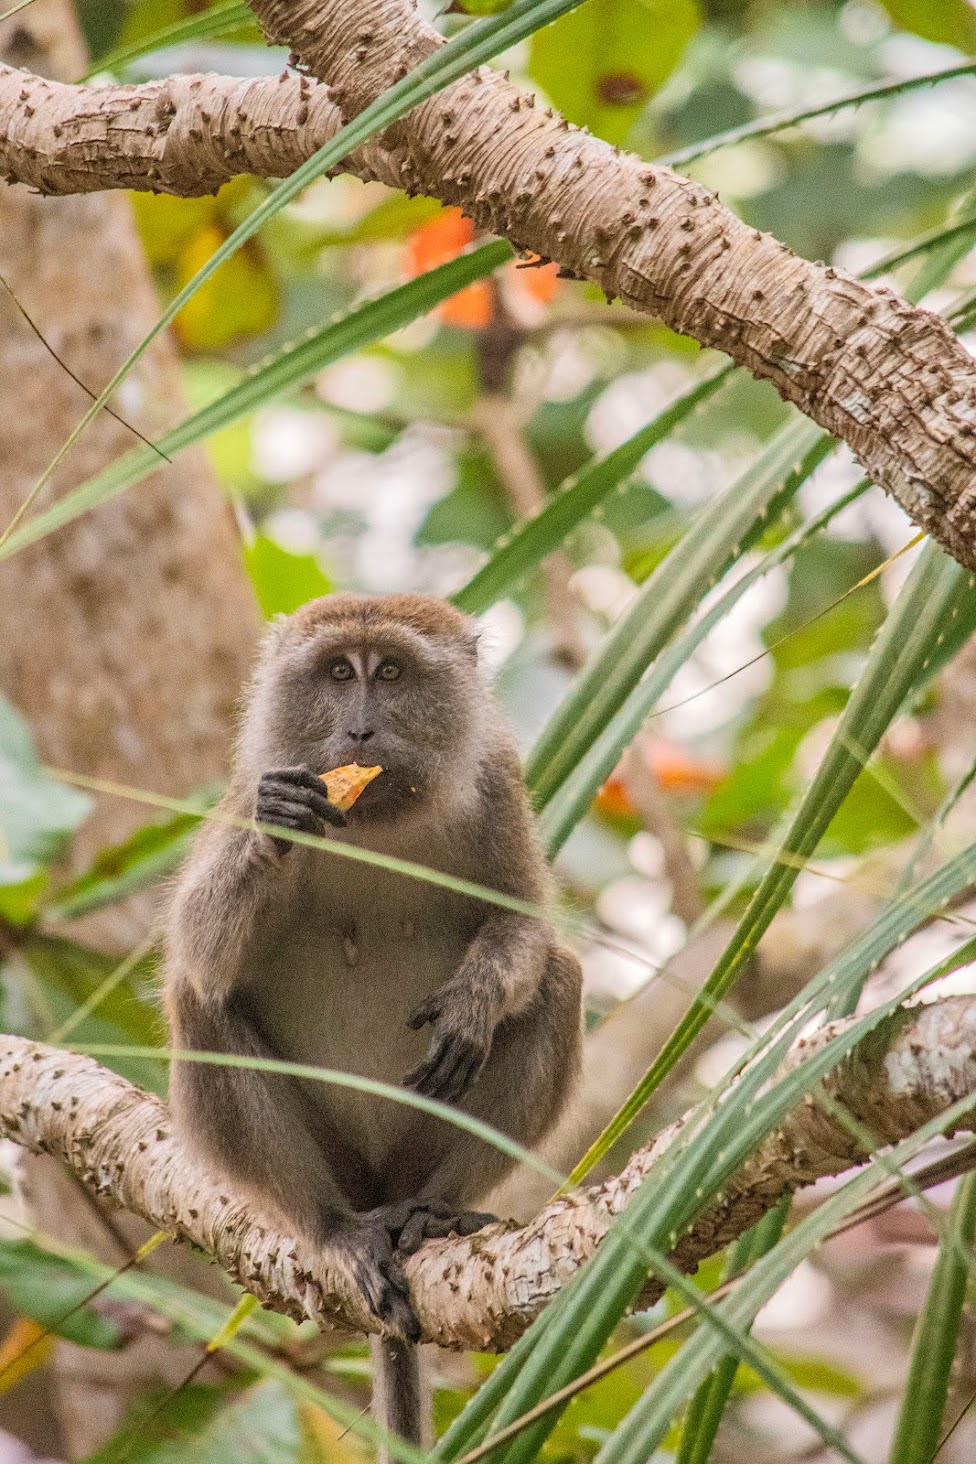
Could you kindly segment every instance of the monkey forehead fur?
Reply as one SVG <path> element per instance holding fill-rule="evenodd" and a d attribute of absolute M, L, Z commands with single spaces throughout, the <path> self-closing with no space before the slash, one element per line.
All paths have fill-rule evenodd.
<path fill-rule="evenodd" d="M 458 797 L 489 758 L 511 756 L 512 739 L 501 712 L 487 690 L 477 664 L 477 632 L 472 620 L 444 601 L 419 594 L 362 595 L 338 594 L 310 601 L 292 615 L 279 618 L 268 628 L 247 700 L 249 707 L 238 746 L 237 771 L 255 778 L 269 766 L 302 765 L 318 772 L 350 762 L 382 765 L 386 772 L 361 798 L 355 818 L 406 811 L 407 806 L 450 787 Z M 396 661 L 398 673 L 395 681 L 365 684 L 337 681 L 329 674 L 337 659 L 371 652 Z"/>

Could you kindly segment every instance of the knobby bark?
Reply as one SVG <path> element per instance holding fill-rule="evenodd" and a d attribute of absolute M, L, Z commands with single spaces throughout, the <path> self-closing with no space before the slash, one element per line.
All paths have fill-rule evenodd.
<path fill-rule="evenodd" d="M 232 736 L 233 709 L 260 624 L 232 517 L 201 452 L 163 468 L 136 493 L 108 504 L 7 562 L 0 577 L 0 689 L 27 717 L 41 758 L 68 769 L 181 796 L 224 774 Z M 0 183 L 0 273 L 58 355 L 90 389 L 98 390 L 150 328 L 159 310 L 127 199 L 109 195 L 50 200 Z M 34 334 L 4 291 L 0 290 L 0 527 L 8 522 L 90 402 Z M 190 1366 L 186 1352 L 146 1335 L 120 1352 L 106 1353 L 59 1343 L 57 1405 L 67 1453 L 87 1457 L 115 1430 L 128 1402 L 151 1385 L 176 1382 Z M 117 1265 L 147 1234 L 141 1221 L 131 1220 L 112 1238 L 94 1206 L 53 1160 L 30 1159 L 27 1180 L 35 1220 L 61 1238 Z M 60 76 L 77 75 L 86 63 L 70 0 L 38 0 L 0 29 L 0 52 L 11 61 Z M 122 417 L 150 436 L 186 412 L 173 345 L 161 339 L 144 358 L 114 406 Z M 69 491 L 137 441 L 122 423 L 104 414 L 85 433 L 50 485 L 42 502 Z M 83 868 L 96 850 L 125 836 L 146 819 L 140 805 L 100 798 L 72 846 L 72 869 Z M 145 936 L 156 899 L 143 896 L 86 921 L 84 939 L 105 949 L 124 950 Z M 219 1288 L 223 1279 L 188 1253 L 169 1251 L 159 1267 L 200 1288 Z"/>
<path fill-rule="evenodd" d="M 868 473 L 959 561 L 976 568 L 976 364 L 938 316 L 909 305 L 892 290 L 799 258 L 780 242 L 742 223 L 699 183 L 616 150 L 541 107 L 502 76 L 482 67 L 414 110 L 349 167 L 463 207 L 480 225 L 601 285 L 608 294 L 729 355 L 851 446 Z M 145 186 L 201 191 L 237 170 L 287 173 L 302 152 L 325 139 L 337 118 L 355 114 L 442 42 L 409 0 L 250 0 L 270 39 L 290 45 L 304 70 L 331 86 L 331 98 L 300 78 L 273 84 L 195 79 L 76 95 L 48 92 L 24 76 L 0 75 L 0 162 L 8 174 L 42 187 Z"/>
<path fill-rule="evenodd" d="M 162 1101 L 141 1091 L 89 1058 L 13 1037 L 0 1037 L 0 1133 L 33 1151 L 58 1155 L 102 1200 L 126 1207 L 175 1236 L 201 1247 L 267 1306 L 320 1325 L 372 1330 L 374 1324 L 359 1295 L 318 1250 L 283 1233 L 182 1150 Z M 687 1272 L 755 1222 L 767 1208 L 802 1186 L 865 1161 L 870 1156 L 837 1115 L 841 1105 L 879 1145 L 895 1142 L 970 1094 L 976 1103 L 976 998 L 960 997 L 900 1011 L 885 1019 L 832 1072 L 823 1086 L 833 1101 L 823 1105 L 810 1096 L 761 1145 L 671 1254 L 674 1262 Z M 620 1174 L 596 1187 L 554 1201 L 523 1229 L 499 1223 L 471 1238 L 429 1242 L 407 1264 L 412 1296 L 426 1339 L 447 1346 L 501 1351 L 510 1345 L 598 1247 L 608 1227 L 686 1124 L 680 1120 L 635 1154 Z M 796 1066 L 845 1027 L 839 1021 L 795 1045 L 787 1065 Z M 662 1289 L 652 1281 L 642 1297 L 649 1303 Z"/>

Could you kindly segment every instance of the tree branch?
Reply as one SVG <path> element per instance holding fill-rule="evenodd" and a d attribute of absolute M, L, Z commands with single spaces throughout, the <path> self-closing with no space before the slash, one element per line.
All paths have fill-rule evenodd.
<path fill-rule="evenodd" d="M 0 1133 L 29 1149 L 60 1157 L 101 1198 L 129 1209 L 180 1239 L 198 1244 L 265 1304 L 299 1319 L 369 1331 L 372 1324 L 359 1296 L 313 1247 L 281 1234 L 272 1223 L 255 1220 L 253 1202 L 232 1198 L 228 1186 L 193 1161 L 173 1135 L 165 1105 L 90 1059 L 12 1036 L 0 1038 Z M 412 1294 L 426 1339 L 447 1346 L 501 1351 L 510 1345 L 599 1245 L 609 1225 L 683 1127 L 680 1120 L 635 1154 L 623 1171 L 602 1185 L 552 1202 L 524 1229 L 499 1224 L 473 1238 L 429 1242 L 407 1263 Z M 893 1143 L 971 1093 L 976 1101 L 976 997 L 954 997 L 928 1006 L 903 1009 L 881 1023 L 831 1074 L 824 1087 L 880 1143 Z M 742 1232 L 783 1196 L 825 1175 L 838 1173 L 870 1157 L 835 1116 L 834 1108 L 807 1101 L 764 1141 L 715 1204 L 676 1246 L 673 1260 L 687 1271 Z M 836 1023 L 795 1046 L 789 1065 L 800 1063 L 846 1025 Z M 650 1301 L 661 1289 L 651 1282 L 644 1298 Z"/>
<path fill-rule="evenodd" d="M 278 76 L 239 79 L 215 75 L 180 75 L 136 85 L 100 86 L 65 84 L 0 64 L 0 178 L 25 184 L 47 195 L 63 195 L 127 188 L 191 197 L 212 193 L 235 176 L 285 177 L 334 137 L 343 120 L 327 88 L 286 71 Z M 342 170 L 399 187 L 399 176 L 380 145 L 372 141 L 345 161 Z"/>
<path fill-rule="evenodd" d="M 795 256 L 784 244 L 743 224 L 708 190 L 686 177 L 619 152 L 536 104 L 498 73 L 482 68 L 443 90 L 348 162 L 352 170 L 462 206 L 480 226 L 600 284 L 607 294 L 730 356 L 851 447 L 870 476 L 960 562 L 976 569 L 976 364 L 942 320 L 886 289 Z M 291 44 L 307 71 L 331 84 L 331 101 L 304 79 L 242 83 L 183 77 L 142 88 L 86 89 L 82 116 L 46 82 L 5 75 L 0 95 L 0 169 L 37 186 L 90 187 L 122 182 L 198 192 L 239 171 L 286 174 L 314 139 L 307 129 L 315 117 L 319 145 L 336 125 L 336 105 L 345 117 L 357 112 L 442 42 L 409 0 L 250 0 L 269 37 Z M 108 126 L 131 171 L 122 172 L 108 160 Z M 165 100 L 164 111 L 144 113 L 142 97 Z M 109 98 L 113 94 L 131 109 L 129 122 Z M 233 103 L 235 93 L 255 102 L 256 112 Z M 73 140 L 68 153 L 60 146 L 68 128 Z"/>

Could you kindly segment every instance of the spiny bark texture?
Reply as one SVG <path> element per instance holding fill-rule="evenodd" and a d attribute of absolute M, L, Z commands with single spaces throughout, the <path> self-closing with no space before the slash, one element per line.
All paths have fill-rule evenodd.
<path fill-rule="evenodd" d="M 900 502 L 910 516 L 961 562 L 976 568 L 976 365 L 939 317 L 911 306 L 894 292 L 798 257 L 778 241 L 741 223 L 711 192 L 688 178 L 619 152 L 546 110 L 496 72 L 480 68 L 417 109 L 343 167 L 462 207 L 483 227 L 599 283 L 607 294 L 730 356 L 851 447 L 868 473 Z M 355 114 L 442 42 L 409 0 L 250 0 L 270 37 L 291 45 L 305 69 L 331 85 L 331 97 L 299 80 L 270 83 L 187 78 L 136 88 L 81 89 L 75 98 L 9 72 L 0 76 L 0 159 L 7 175 L 53 191 L 132 185 L 192 193 L 209 191 L 235 171 L 285 174 L 333 133 L 337 117 Z"/>
<path fill-rule="evenodd" d="M 239 174 L 284 177 L 296 169 L 338 132 L 343 120 L 327 88 L 285 71 L 280 76 L 238 79 L 214 75 L 180 75 L 139 85 L 69 86 L 20 69 L 0 67 L 0 176 L 51 196 L 127 188 L 192 197 L 214 192 L 224 183 Z M 383 177 L 395 186 L 398 177 L 379 144 L 373 144 L 350 157 L 343 168 L 366 177 Z"/>
<path fill-rule="evenodd" d="M 100 1198 L 128 1208 L 176 1237 L 199 1245 L 265 1304 L 300 1319 L 370 1331 L 372 1323 L 357 1292 L 315 1250 L 256 1220 L 251 1203 L 233 1198 L 228 1186 L 191 1160 L 174 1137 L 165 1105 L 89 1059 L 14 1037 L 0 1038 L 0 1133 L 31 1150 L 61 1157 Z M 412 1295 L 427 1340 L 446 1346 L 501 1351 L 512 1343 L 598 1246 L 611 1223 L 683 1127 L 679 1121 L 633 1157 L 621 1174 L 598 1187 L 553 1202 L 523 1229 L 497 1225 L 472 1238 L 430 1242 L 407 1263 Z M 961 1099 L 976 1094 L 976 998 L 962 997 L 901 1011 L 883 1021 L 831 1074 L 824 1087 L 882 1145 L 902 1138 Z M 759 1147 L 719 1200 L 675 1247 L 672 1259 L 687 1271 L 739 1234 L 781 1197 L 825 1175 L 837 1173 L 869 1157 L 833 1113 L 810 1097 Z M 796 1046 L 789 1061 L 796 1066 L 844 1027 L 838 1022 Z M 647 1301 L 660 1292 L 655 1283 L 646 1292 Z"/>
<path fill-rule="evenodd" d="M 850 446 L 873 479 L 893 495 L 913 518 L 963 563 L 976 568 L 976 364 L 937 316 L 910 306 L 893 291 L 859 282 L 845 272 L 801 259 L 774 238 L 745 226 L 703 186 L 662 167 L 650 167 L 542 110 L 498 73 L 481 68 L 458 81 L 415 110 L 383 138 L 404 187 L 462 205 L 478 224 L 557 262 L 638 310 L 658 316 L 676 330 L 725 352 Z M 290 45 L 305 68 L 328 84 L 345 117 L 356 113 L 442 42 L 410 0 L 249 0 L 270 38 Z"/>

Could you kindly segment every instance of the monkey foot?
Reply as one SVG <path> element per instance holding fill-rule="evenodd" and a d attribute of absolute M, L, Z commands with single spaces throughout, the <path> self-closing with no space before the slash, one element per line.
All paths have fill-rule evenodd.
<path fill-rule="evenodd" d="M 420 1325 L 412 1306 L 402 1258 L 414 1253 L 426 1239 L 471 1235 L 498 1219 L 490 1213 L 459 1210 L 454 1204 L 431 1200 L 389 1205 L 361 1214 L 345 1218 L 335 1237 L 341 1251 L 345 1253 L 355 1281 L 370 1309 L 389 1333 L 414 1342 L 420 1339 Z"/>

